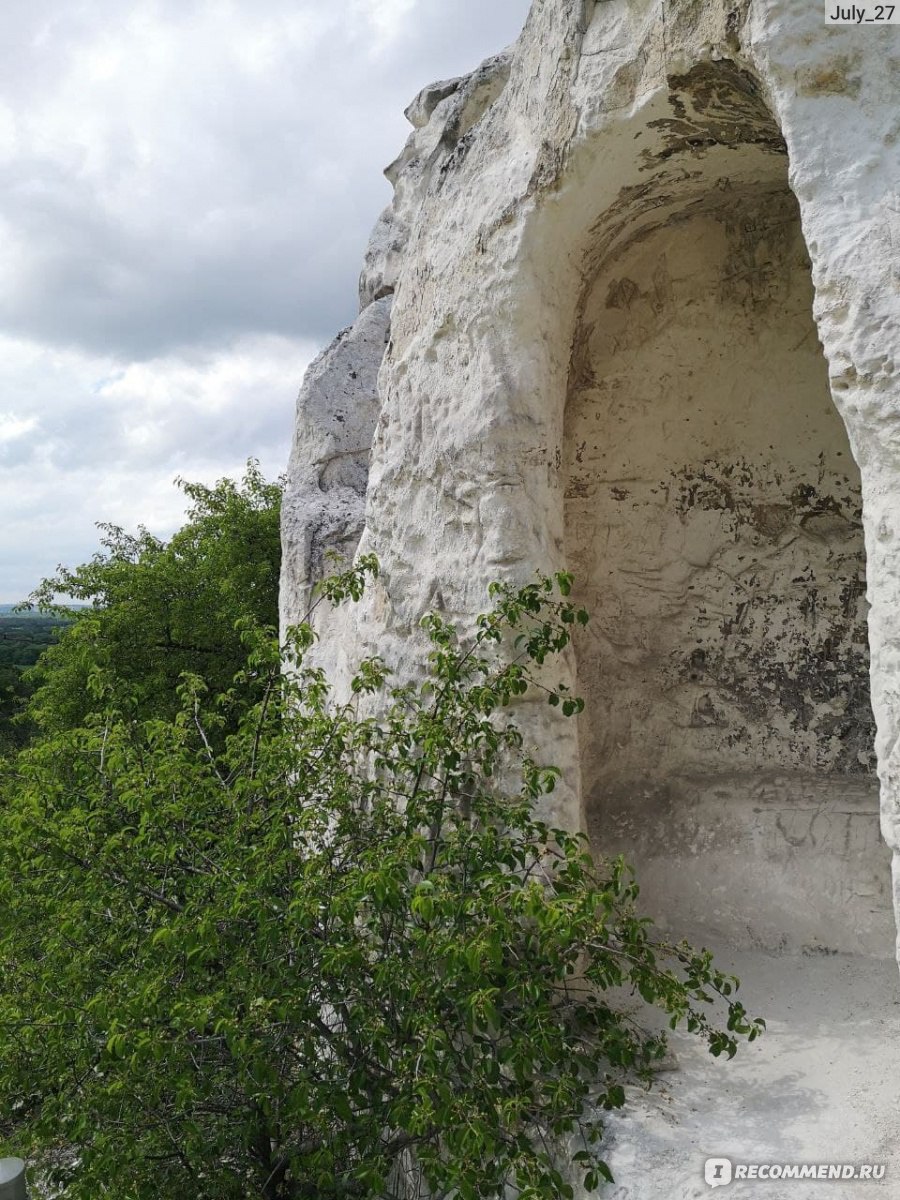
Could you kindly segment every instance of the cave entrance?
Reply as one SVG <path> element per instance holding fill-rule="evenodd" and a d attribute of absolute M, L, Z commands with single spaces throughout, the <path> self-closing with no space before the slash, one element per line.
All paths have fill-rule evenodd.
<path fill-rule="evenodd" d="M 579 686 L 588 703 L 580 730 L 585 821 L 593 846 L 604 854 L 623 853 L 636 866 L 644 910 L 682 934 L 749 948 L 815 953 L 842 951 L 890 956 L 894 946 L 888 851 L 880 839 L 869 685 L 860 476 L 830 394 L 827 367 L 813 318 L 813 287 L 796 201 L 787 185 L 787 161 L 773 132 L 740 146 L 714 130 L 706 145 L 690 147 L 692 178 L 674 203 L 631 189 L 642 219 L 598 221 L 573 341 L 564 433 L 566 550 L 592 621 L 577 647 Z M 684 96 L 674 102 L 679 120 L 685 118 Z"/>

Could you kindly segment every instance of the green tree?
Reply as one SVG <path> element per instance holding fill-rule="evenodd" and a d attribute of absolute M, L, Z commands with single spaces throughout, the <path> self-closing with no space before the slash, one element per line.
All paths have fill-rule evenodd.
<path fill-rule="evenodd" d="M 265 481 L 256 462 L 249 462 L 242 484 L 223 478 L 213 487 L 177 481 L 192 503 L 184 526 L 166 543 L 142 528 L 133 535 L 114 525 L 102 525 L 102 548 L 90 561 L 71 570 L 60 566 L 56 575 L 43 581 L 30 598 L 30 605 L 68 617 L 72 623 L 29 674 L 35 693 L 30 705 L 30 716 L 40 729 L 61 731 L 79 726 L 96 707 L 96 690 L 114 688 L 118 703 L 138 718 L 174 718 L 179 709 L 178 685 L 183 673 L 201 674 L 214 694 L 227 692 L 246 658 L 237 624 L 244 618 L 273 629 L 277 624 L 280 557 L 280 485 Z M 256 692 L 249 686 L 244 699 L 252 702 Z"/>
<path fill-rule="evenodd" d="M 252 620 L 241 621 L 246 663 L 224 698 L 195 674 L 182 678 L 178 712 L 140 721 L 109 679 L 82 726 L 52 732 L 20 755 L 6 778 L 0 830 L 0 1125 L 8 1146 L 53 1163 L 57 1182 L 69 1200 L 182 1200 L 409 1198 L 422 1180 L 432 1196 L 477 1200 L 514 1194 L 525 1200 L 572 1196 L 558 1165 L 569 1137 L 580 1139 L 575 1161 L 589 1191 L 609 1175 L 602 1156 L 603 1113 L 624 1105 L 628 1080 L 651 1077 L 665 1041 L 613 1005 L 609 990 L 625 988 L 707 1040 L 712 1054 L 730 1054 L 759 1031 L 707 953 L 665 943 L 635 911 L 636 886 L 621 861 L 593 864 L 580 837 L 535 819 L 535 803 L 554 787 L 558 772 L 533 760 L 511 714 L 522 696 L 544 694 L 565 720 L 582 706 L 562 688 L 546 688 L 546 674 L 582 613 L 568 599 L 570 580 L 564 575 L 521 588 L 493 587 L 493 605 L 463 640 L 437 615 L 425 621 L 431 648 L 420 684 L 396 687 L 378 658 L 361 663 L 347 703 L 336 703 L 323 673 L 306 662 L 314 633 L 304 623 L 282 649 Z M 324 588 L 331 603 L 358 597 L 373 561 L 365 560 Z M 232 734 L 216 737 L 236 704 Z M 253 703 L 235 699 L 251 687 Z"/>

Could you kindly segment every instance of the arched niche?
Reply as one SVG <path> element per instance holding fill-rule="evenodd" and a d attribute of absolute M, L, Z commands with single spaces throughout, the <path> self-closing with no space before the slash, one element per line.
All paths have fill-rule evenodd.
<path fill-rule="evenodd" d="M 782 139 L 752 80 L 730 64 L 717 64 L 672 80 L 669 106 L 633 137 L 638 172 L 594 223 L 583 252 L 582 283 L 569 364 L 563 438 L 565 551 L 593 620 L 577 646 L 578 685 L 589 703 L 579 731 L 585 823 L 597 851 L 624 854 L 636 867 L 646 911 L 682 934 L 718 939 L 734 946 L 815 953 L 850 951 L 888 956 L 894 948 L 887 851 L 880 840 L 869 686 L 860 477 L 828 384 L 827 366 L 816 332 L 809 264 Z"/>

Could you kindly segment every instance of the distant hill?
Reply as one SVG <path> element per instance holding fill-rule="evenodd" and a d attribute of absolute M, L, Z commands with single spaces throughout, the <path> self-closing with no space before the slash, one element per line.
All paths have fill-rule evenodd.
<path fill-rule="evenodd" d="M 59 619 L 50 614 L 42 613 L 36 609 L 16 611 L 16 604 L 6 603 L 0 605 L 0 620 L 7 618 L 11 618 L 21 620 L 35 619 L 43 621 Z M 78 604 L 74 604 L 69 607 L 76 608 L 88 607 L 89 606 Z"/>

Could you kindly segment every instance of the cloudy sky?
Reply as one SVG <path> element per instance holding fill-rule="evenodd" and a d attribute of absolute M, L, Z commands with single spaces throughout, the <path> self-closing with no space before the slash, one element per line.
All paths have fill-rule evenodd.
<path fill-rule="evenodd" d="M 294 400 L 306 363 L 355 313 L 356 282 L 369 230 L 391 193 L 380 172 L 401 148 L 408 129 L 401 112 L 420 86 L 464 72 L 517 37 L 530 0 L 126 0 L 1 0 L 0 44 L 0 601 L 18 601 L 60 562 L 74 566 L 97 547 L 96 521 L 146 525 L 163 536 L 177 527 L 182 507 L 174 476 L 212 481 L 256 456 L 273 477 L 286 465 Z"/>

